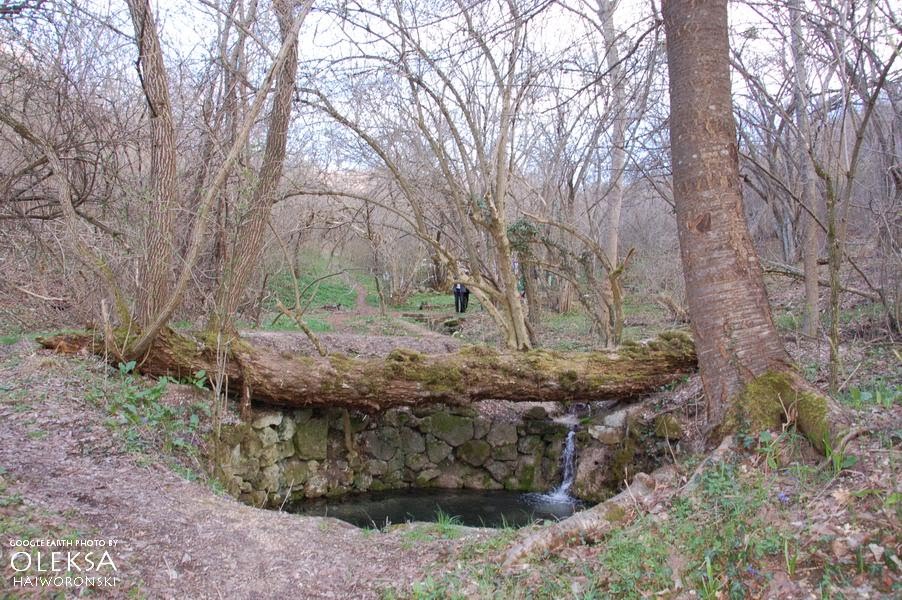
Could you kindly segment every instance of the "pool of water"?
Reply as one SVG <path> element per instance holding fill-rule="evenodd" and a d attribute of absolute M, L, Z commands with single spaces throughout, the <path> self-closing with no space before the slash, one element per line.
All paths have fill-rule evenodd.
<path fill-rule="evenodd" d="M 285 508 L 289 512 L 311 516 L 328 516 L 337 518 L 360 527 L 384 527 L 389 524 L 417 521 L 434 522 L 440 512 L 453 517 L 462 525 L 482 527 L 523 526 L 539 520 L 560 520 L 585 507 L 583 503 L 575 499 L 559 495 L 497 491 L 426 489 L 408 489 L 348 495 L 339 498 L 304 501 Z"/>

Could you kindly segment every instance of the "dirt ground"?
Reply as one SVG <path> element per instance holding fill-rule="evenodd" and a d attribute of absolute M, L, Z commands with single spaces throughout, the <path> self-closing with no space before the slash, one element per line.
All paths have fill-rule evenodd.
<path fill-rule="evenodd" d="M 107 368 L 90 359 L 64 360 L 40 351 L 28 341 L 4 348 L 0 360 L 0 457 L 5 498 L 4 523 L 21 522 L 28 532 L 42 536 L 118 540 L 110 554 L 122 583 L 112 590 L 97 590 L 111 597 L 185 598 L 377 598 L 385 588 L 404 587 L 439 570 L 457 546 L 490 533 L 466 529 L 458 539 L 418 539 L 414 553 L 403 528 L 376 536 L 334 519 L 310 518 L 252 508 L 215 492 L 203 483 L 187 481 L 156 457 L 126 453 L 104 425 L 105 414 L 84 400 L 92 379 L 103 376 Z M 23 598 L 36 594 L 25 589 L 0 589 L 0 595 Z M 15 531 L 4 531 L 2 554 L 6 557 Z M 4 585 L 9 586 L 12 573 L 5 559 Z"/>

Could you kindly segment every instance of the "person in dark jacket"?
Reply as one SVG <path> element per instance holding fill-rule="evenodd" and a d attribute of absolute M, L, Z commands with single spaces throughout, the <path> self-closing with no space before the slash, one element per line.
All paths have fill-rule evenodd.
<path fill-rule="evenodd" d="M 461 283 L 456 283 L 453 287 L 453 291 L 455 302 L 455 309 L 457 313 L 463 313 L 467 310 L 469 295 L 470 293 L 467 287 Z"/>

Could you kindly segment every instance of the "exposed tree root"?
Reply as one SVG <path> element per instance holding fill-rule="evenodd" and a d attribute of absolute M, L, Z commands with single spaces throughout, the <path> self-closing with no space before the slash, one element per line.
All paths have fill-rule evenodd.
<path fill-rule="evenodd" d="M 612 531 L 629 523 L 639 514 L 672 497 L 679 476 L 674 466 L 667 465 L 650 474 L 638 473 L 624 490 L 615 496 L 589 509 L 579 512 L 560 522 L 533 533 L 510 548 L 504 556 L 503 568 L 509 571 L 521 566 L 531 557 L 554 552 L 572 544 L 597 542 Z"/>

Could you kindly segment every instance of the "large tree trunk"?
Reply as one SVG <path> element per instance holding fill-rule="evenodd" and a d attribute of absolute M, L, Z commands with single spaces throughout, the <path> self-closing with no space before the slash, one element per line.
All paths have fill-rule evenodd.
<path fill-rule="evenodd" d="M 135 39 L 139 50 L 138 71 L 150 113 L 151 133 L 151 167 L 152 197 L 150 214 L 145 228 L 144 259 L 141 263 L 140 289 L 138 296 L 137 319 L 141 327 L 146 327 L 157 317 L 170 293 L 173 266 L 172 261 L 174 243 L 173 226 L 174 209 L 178 206 L 178 189 L 176 177 L 176 158 L 175 133 L 168 87 L 167 73 L 153 15 L 148 0 L 127 0 L 135 32 Z"/>
<path fill-rule="evenodd" d="M 453 354 L 427 355 L 398 348 L 383 359 L 355 359 L 342 355 L 319 357 L 292 354 L 240 340 L 231 342 L 231 358 L 226 369 L 230 390 L 248 389 L 252 398 L 266 404 L 291 407 L 326 406 L 378 411 L 395 406 L 412 406 L 439 403 L 462 405 L 484 399 L 519 401 L 584 401 L 639 398 L 695 370 L 695 352 L 688 334 L 672 331 L 649 343 L 626 345 L 618 353 L 559 353 L 540 350 L 525 352 L 500 352 L 486 347 L 470 347 Z M 138 369 L 147 375 L 185 377 L 202 370 L 216 372 L 216 338 L 202 339 L 163 329 Z M 38 341 L 45 347 L 68 353 L 86 351 L 109 356 L 102 338 L 84 334 L 56 336 Z M 121 344 L 122 340 L 111 340 L 111 345 Z"/>
<path fill-rule="evenodd" d="M 751 418 L 753 427 L 768 427 L 796 418 L 800 429 L 822 450 L 836 432 L 830 424 L 843 413 L 829 400 L 812 391 L 796 373 L 774 325 L 763 283 L 762 271 L 743 214 L 735 127 L 731 103 L 726 0 L 671 0 L 663 4 L 670 80 L 671 136 L 675 207 L 689 308 L 707 402 L 709 426 L 721 426 L 729 408 Z"/>
<path fill-rule="evenodd" d="M 274 2 L 283 44 L 288 44 L 288 54 L 278 74 L 272 106 L 269 117 L 266 142 L 262 164 L 247 214 L 243 218 L 236 246 L 219 286 L 216 309 L 210 328 L 214 331 L 231 331 L 239 304 L 245 294 L 249 278 L 259 262 L 263 247 L 264 235 L 282 172 L 287 144 L 297 67 L 298 41 L 291 34 L 292 18 L 290 5 L 284 0 Z"/>

